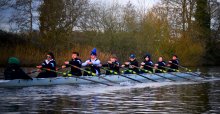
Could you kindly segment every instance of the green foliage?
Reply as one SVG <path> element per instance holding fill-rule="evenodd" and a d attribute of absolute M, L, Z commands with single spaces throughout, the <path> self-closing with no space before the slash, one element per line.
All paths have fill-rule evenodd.
<path fill-rule="evenodd" d="M 44 1 L 40 8 L 39 7 L 40 18 L 39 16 L 40 26 L 40 30 L 42 37 L 41 39 L 42 43 L 42 44 L 46 45 L 46 48 L 50 49 L 54 49 L 53 47 L 62 43 L 61 41 L 62 41 L 61 38 L 64 32 L 66 31 L 62 25 L 63 21 L 64 23 L 63 17 L 64 11 L 63 13 L 64 8 L 64 4 L 63 0 L 44 0 Z M 63 37 L 62 39 L 65 40 Z"/>
<path fill-rule="evenodd" d="M 209 12 L 208 0 L 197 0 L 197 2 L 195 3 L 197 3 L 196 7 L 195 18 L 197 26 L 201 29 L 199 29 L 200 31 L 198 32 L 203 33 L 196 37 L 199 37 L 203 39 L 207 44 L 210 42 L 210 38 L 211 34 L 210 36 L 211 28 L 210 30 L 211 17 L 210 10 Z"/>

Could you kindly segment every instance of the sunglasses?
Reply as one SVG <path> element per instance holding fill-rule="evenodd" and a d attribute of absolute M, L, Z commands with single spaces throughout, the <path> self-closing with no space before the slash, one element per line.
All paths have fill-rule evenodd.
<path fill-rule="evenodd" d="M 51 58 L 51 56 L 47 56 L 47 58 Z"/>

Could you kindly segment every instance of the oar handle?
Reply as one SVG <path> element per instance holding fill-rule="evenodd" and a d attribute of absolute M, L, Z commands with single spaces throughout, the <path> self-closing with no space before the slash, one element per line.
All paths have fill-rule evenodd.
<path fill-rule="evenodd" d="M 135 71 L 131 70 L 128 68 L 123 68 L 126 70 L 131 73 L 136 74 L 137 74 Z M 121 72 L 124 73 L 124 71 Z M 135 65 L 130 65 L 133 66 Z"/>
<path fill-rule="evenodd" d="M 154 73 L 148 70 L 144 69 L 143 69 L 139 67 L 133 65 L 133 67 L 138 68 L 138 69 L 143 71 L 147 73 L 152 73 L 150 74 Z"/>
<path fill-rule="evenodd" d="M 164 73 L 168 72 L 166 71 L 161 69 L 157 69 L 153 67 L 148 65 L 143 65 L 149 67 L 156 70 L 160 71 Z M 161 65 L 160 67 L 162 67 Z"/>
<path fill-rule="evenodd" d="M 92 80 L 85 78 L 81 77 L 77 77 L 77 78 L 78 78 L 89 81 L 102 84 L 104 85 L 111 86 L 110 84 L 105 83 Z M 66 75 L 66 73 L 55 71 L 57 70 L 54 70 L 43 68 L 43 70 L 46 70 L 54 72 L 61 74 Z M 76 77 L 76 76 L 71 74 L 67 74 L 67 76 L 72 76 L 76 78 Z"/>
<path fill-rule="evenodd" d="M 170 68 L 168 67 L 160 66 L 166 69 L 172 70 L 178 72 L 179 72 L 179 70 Z"/>
<path fill-rule="evenodd" d="M 45 70 L 53 72 L 67 76 L 71 76 L 73 75 L 68 73 L 62 72 L 61 72 L 54 70 L 46 68 L 42 68 L 40 69 Z"/>
<path fill-rule="evenodd" d="M 78 69 L 86 72 L 93 75 L 94 76 L 96 76 L 103 79 L 108 81 L 112 83 L 117 83 L 103 77 L 99 76 L 94 73 L 90 71 L 85 70 L 74 65 L 68 64 L 71 65 L 73 67 L 77 68 Z"/>
<path fill-rule="evenodd" d="M 112 70 L 107 69 L 103 67 L 99 67 L 102 69 L 110 72 L 110 73 L 114 73 L 116 76 L 118 73 Z"/>
<path fill-rule="evenodd" d="M 186 70 L 187 71 L 191 72 L 192 70 L 189 69 L 180 65 L 174 63 L 170 63 L 172 64 L 182 68 Z"/>
<path fill-rule="evenodd" d="M 77 66 L 71 64 L 67 64 L 73 67 L 86 72 L 93 75 L 94 76 L 96 76 L 96 74 L 90 71 L 85 70 Z"/>
<path fill-rule="evenodd" d="M 25 74 L 31 74 L 37 72 L 37 70 L 33 70 L 35 71 L 28 72 Z"/>

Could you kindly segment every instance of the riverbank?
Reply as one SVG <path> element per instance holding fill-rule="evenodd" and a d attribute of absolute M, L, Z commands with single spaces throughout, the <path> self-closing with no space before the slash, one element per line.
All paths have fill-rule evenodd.
<path fill-rule="evenodd" d="M 19 58 L 22 67 L 33 67 L 42 63 L 46 57 L 46 55 L 48 51 L 44 51 L 42 50 L 29 45 L 19 45 L 14 47 L 8 48 L 10 47 L 4 47 L 0 49 L 1 53 L 0 61 L 0 65 L 1 67 L 5 67 L 7 64 L 7 60 L 8 58 L 13 56 Z M 89 46 L 85 46 L 83 47 L 77 44 L 75 45 L 74 45 L 72 49 L 67 50 L 63 50 L 57 51 L 59 50 L 50 51 L 54 53 L 57 64 L 58 65 L 60 66 L 61 65 L 66 61 L 71 59 L 71 55 L 73 51 L 79 52 L 80 53 L 80 57 L 83 61 L 87 60 L 90 56 L 90 51 L 94 48 Z M 110 57 L 110 54 L 108 53 L 100 52 L 98 49 L 98 56 L 100 60 L 105 61 Z"/>

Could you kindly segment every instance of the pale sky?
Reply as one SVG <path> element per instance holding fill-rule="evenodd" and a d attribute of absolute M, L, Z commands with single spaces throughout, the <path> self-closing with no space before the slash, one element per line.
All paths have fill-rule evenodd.
<path fill-rule="evenodd" d="M 114 3 L 119 3 L 124 5 L 129 2 L 129 1 L 137 7 L 143 6 L 148 9 L 149 8 L 150 8 L 154 5 L 160 1 L 161 0 L 90 0 L 92 3 L 93 1 L 96 2 L 98 1 L 100 3 L 109 4 L 110 5 Z"/>
<path fill-rule="evenodd" d="M 150 9 L 148 8 L 150 8 L 158 2 L 161 0 L 90 0 L 90 2 L 97 2 L 102 4 L 111 5 L 115 3 L 118 3 L 124 5 L 128 3 L 129 1 L 133 4 L 138 8 Z M 0 13 L 5 13 L 6 15 L 7 16 L 3 19 L 1 19 L 0 24 L 0 29 L 4 29 L 3 30 L 9 31 L 10 26 L 9 25 L 7 22 L 8 19 L 4 19 L 7 18 L 8 18 L 7 15 L 8 13 L 11 14 L 7 11 L 3 12 Z M 36 29 L 39 27 L 34 25 L 34 27 L 37 27 L 34 29 Z"/>

